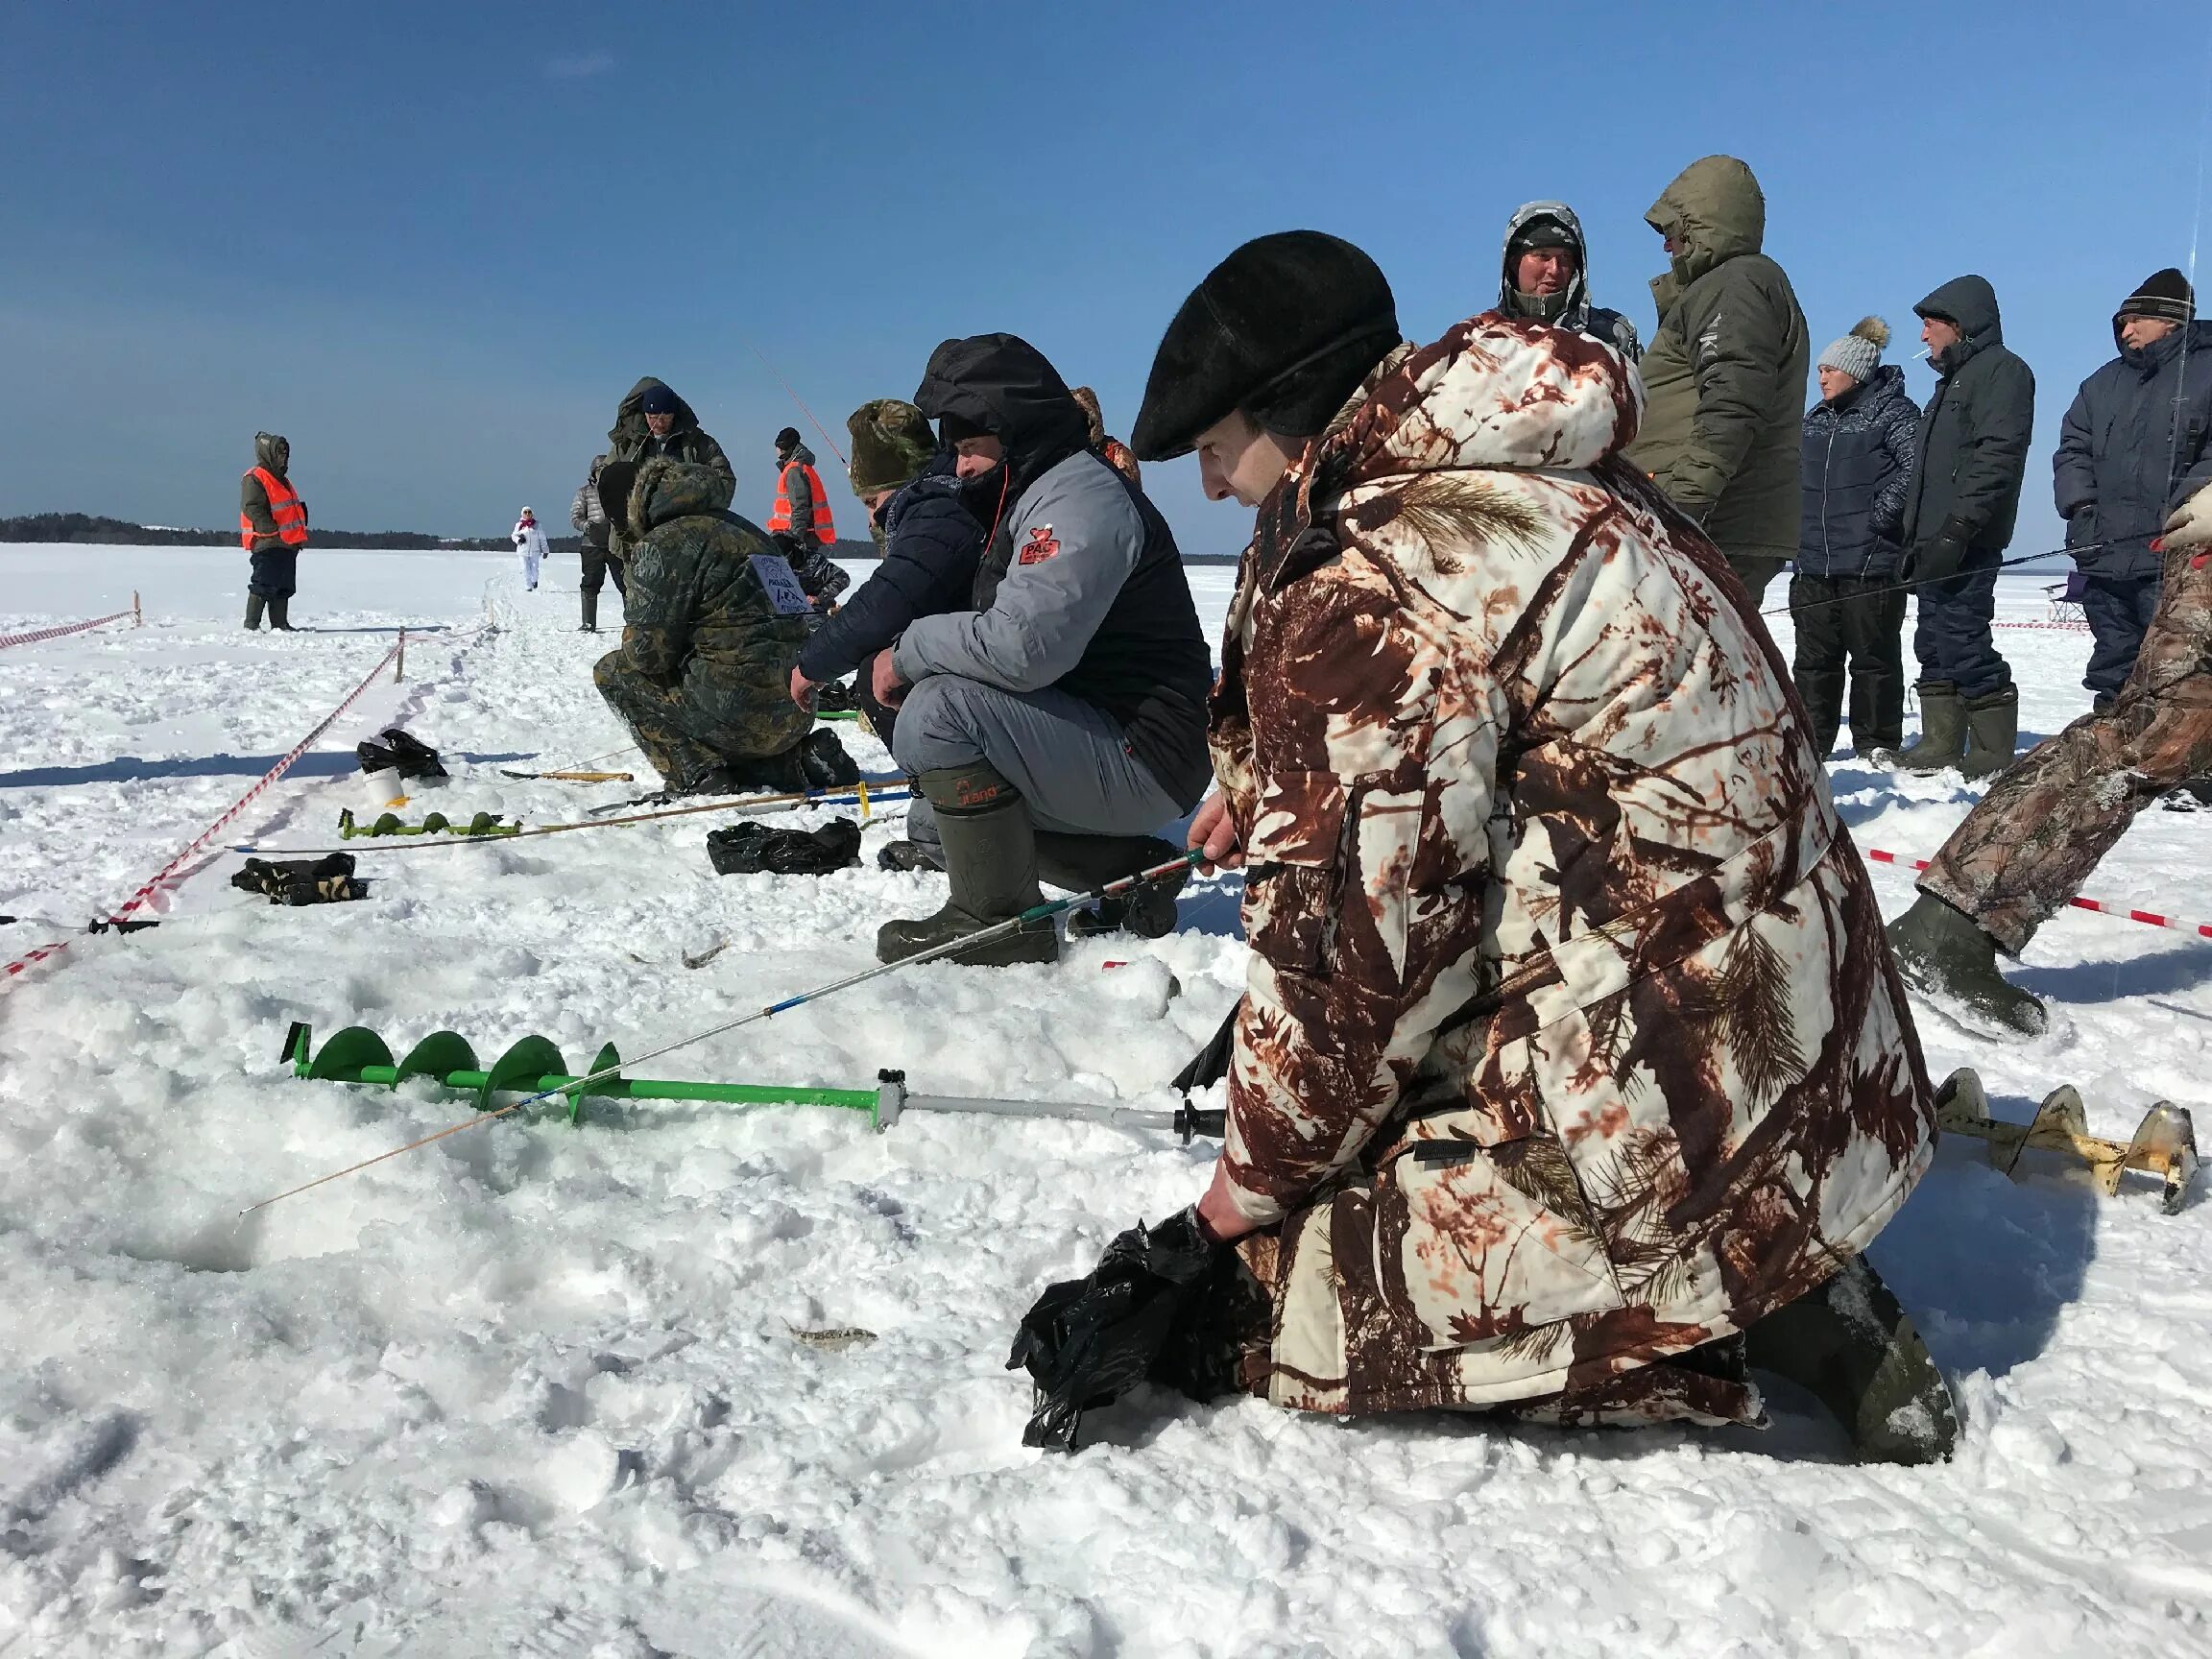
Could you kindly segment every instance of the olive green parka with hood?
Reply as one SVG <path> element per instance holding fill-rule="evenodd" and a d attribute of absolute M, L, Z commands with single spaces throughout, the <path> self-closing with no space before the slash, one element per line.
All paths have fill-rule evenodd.
<path fill-rule="evenodd" d="M 645 375 L 635 384 L 618 407 L 616 423 L 610 429 L 607 461 L 638 463 L 660 458 L 707 467 L 727 480 L 733 495 L 736 482 L 733 468 L 717 441 L 702 430 L 690 405 L 657 377 Z M 641 402 L 647 391 L 657 387 L 672 391 L 678 406 L 671 429 L 665 437 L 654 438 L 647 424 Z M 611 531 L 610 551 L 618 558 L 629 555 L 629 540 L 618 525 Z"/>
<path fill-rule="evenodd" d="M 1790 279 L 1763 252 L 1765 197 L 1749 167 L 1734 157 L 1714 155 L 1686 167 L 1647 213 L 1647 224 L 1677 242 L 1669 273 L 1651 281 L 1660 325 L 1641 365 L 1647 395 L 1646 419 L 1627 457 L 1700 525 L 1739 570 L 1771 572 L 1795 554 L 1799 525 L 1800 419 L 1809 363 L 1808 329 Z"/>

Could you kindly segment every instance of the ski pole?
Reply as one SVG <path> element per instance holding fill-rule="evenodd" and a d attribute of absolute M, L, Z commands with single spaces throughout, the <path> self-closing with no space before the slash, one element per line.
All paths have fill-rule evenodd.
<path fill-rule="evenodd" d="M 241 1217 L 480 1124 L 504 1117 L 563 1094 L 580 1091 L 618 1075 L 624 1065 L 639 1065 L 769 1019 L 902 969 L 917 966 L 1029 929 L 1077 906 L 1116 897 L 1151 882 L 1182 874 L 1204 860 L 1204 849 L 1192 849 L 1182 855 L 1083 893 L 1042 902 L 1016 916 L 893 962 L 881 964 L 763 1007 L 562 1086 L 533 1094 L 507 1106 L 480 1114 L 418 1140 L 257 1202 L 239 1212 Z"/>

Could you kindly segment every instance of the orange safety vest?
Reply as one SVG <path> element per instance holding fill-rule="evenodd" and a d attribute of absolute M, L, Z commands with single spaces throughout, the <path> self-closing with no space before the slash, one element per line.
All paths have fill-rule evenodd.
<path fill-rule="evenodd" d="M 308 541 L 306 512 L 297 493 L 286 479 L 279 478 L 265 468 L 255 467 L 249 475 L 258 477 L 263 484 L 277 536 L 285 546 L 300 547 Z M 242 546 L 252 552 L 257 539 L 266 533 L 256 531 L 250 517 L 242 509 L 240 514 Z"/>
<path fill-rule="evenodd" d="M 804 471 L 814 504 L 814 521 L 811 533 L 824 546 L 834 543 L 836 536 L 830 505 L 819 474 L 813 466 L 790 462 L 780 472 L 775 507 L 767 528 L 772 532 L 789 532 L 792 527 L 792 513 L 787 483 L 789 472 L 796 468 Z"/>

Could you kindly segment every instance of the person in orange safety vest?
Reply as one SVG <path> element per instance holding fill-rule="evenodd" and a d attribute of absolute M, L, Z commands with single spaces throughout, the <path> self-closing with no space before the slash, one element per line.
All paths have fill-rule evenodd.
<path fill-rule="evenodd" d="M 775 438 L 779 475 L 775 506 L 767 526 L 772 540 L 789 560 L 805 592 L 820 612 L 833 609 L 834 597 L 850 584 L 850 576 L 832 562 L 828 551 L 837 541 L 832 513 L 812 455 L 795 428 L 786 426 Z"/>
<path fill-rule="evenodd" d="M 241 543 L 252 559 L 245 628 L 257 632 L 265 610 L 272 629 L 296 632 L 288 617 L 289 599 L 296 590 L 298 551 L 309 541 L 306 506 L 288 479 L 289 442 L 279 435 L 260 431 L 254 438 L 256 465 L 242 477 L 240 525 Z"/>

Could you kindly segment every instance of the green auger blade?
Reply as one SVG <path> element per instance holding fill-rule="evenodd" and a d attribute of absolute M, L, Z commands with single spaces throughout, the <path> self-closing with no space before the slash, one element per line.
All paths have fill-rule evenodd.
<path fill-rule="evenodd" d="M 354 1083 L 366 1081 L 389 1081 L 389 1070 L 393 1065 L 393 1055 L 379 1035 L 364 1027 L 348 1027 L 331 1036 L 315 1056 L 306 1074 L 310 1079 Z M 369 1075 L 373 1070 L 385 1070 L 386 1076 Z"/>
<path fill-rule="evenodd" d="M 421 824 L 410 825 L 394 812 L 387 811 L 367 827 L 358 824 L 349 809 L 341 809 L 338 831 L 342 841 L 364 837 L 422 836 L 493 837 L 515 835 L 523 829 L 520 823 L 507 824 L 499 814 L 480 810 L 465 824 L 459 824 L 443 812 L 431 811 Z"/>
<path fill-rule="evenodd" d="M 447 1083 L 450 1073 L 474 1073 L 481 1069 L 470 1045 L 457 1033 L 443 1029 L 424 1039 L 415 1046 L 399 1064 L 395 1078 L 395 1085 L 414 1076 L 428 1076 L 441 1083 Z"/>
<path fill-rule="evenodd" d="M 547 1038 L 534 1034 L 520 1039 L 493 1065 L 477 1095 L 476 1110 L 491 1111 L 494 1094 L 504 1091 L 536 1094 L 545 1085 L 541 1080 L 549 1075 L 568 1075 L 566 1066 L 557 1046 Z"/>
<path fill-rule="evenodd" d="M 572 1125 L 581 1126 L 585 1096 L 595 1094 L 611 1097 L 620 1097 L 628 1093 L 628 1086 L 619 1074 L 620 1057 L 614 1043 L 607 1043 L 588 1068 L 585 1075 L 595 1075 L 606 1070 L 615 1073 L 596 1083 L 586 1085 L 571 1092 L 569 1118 Z"/>

